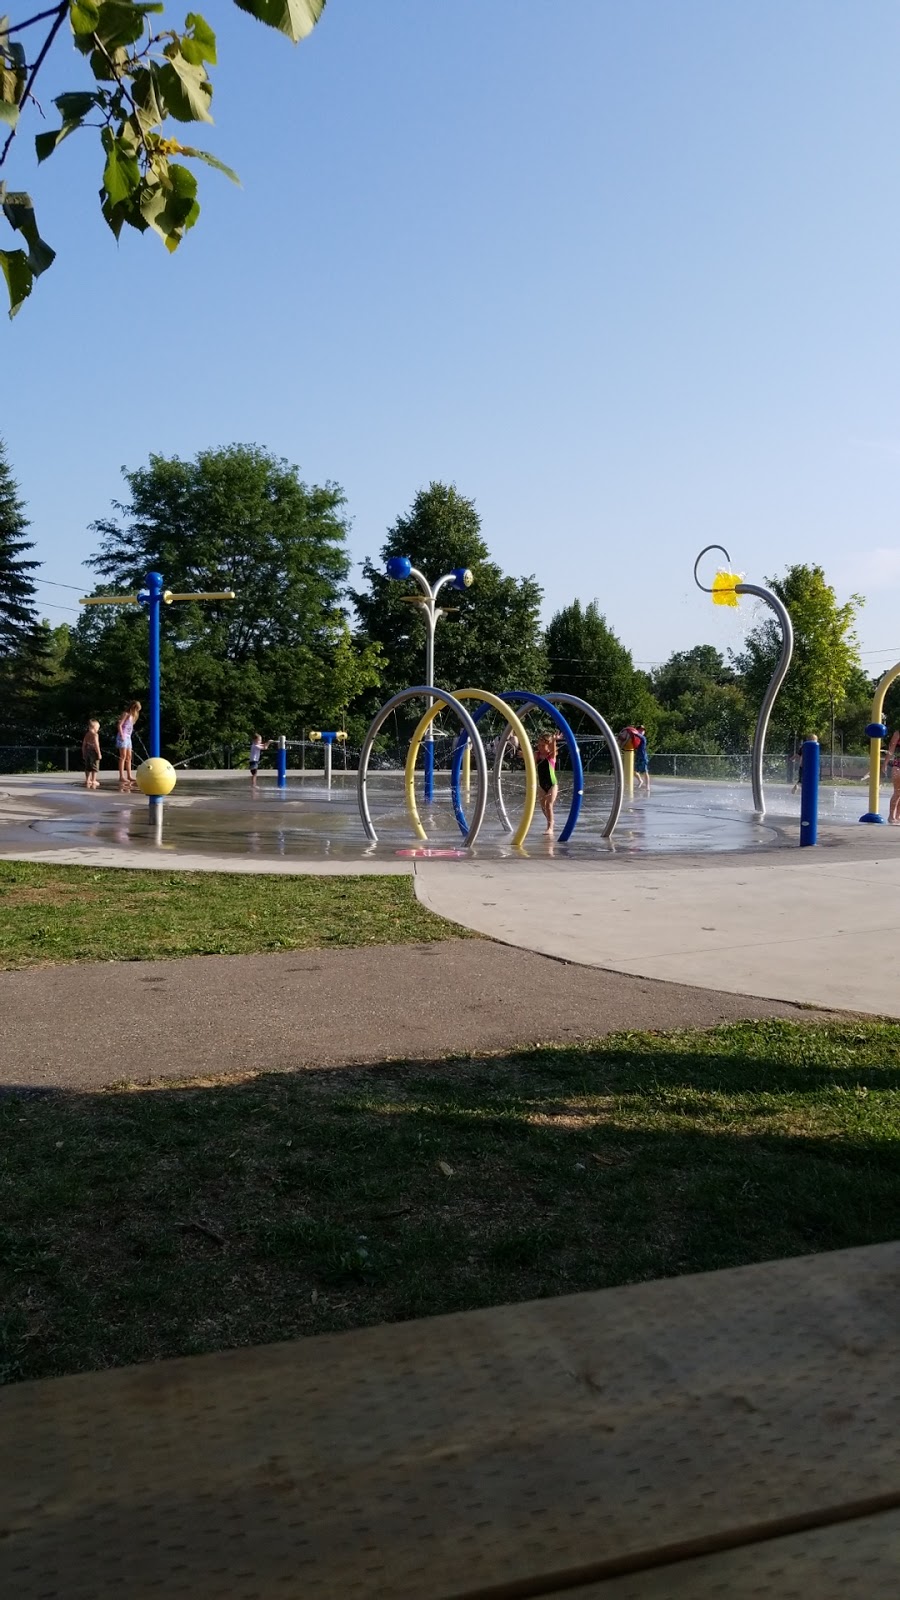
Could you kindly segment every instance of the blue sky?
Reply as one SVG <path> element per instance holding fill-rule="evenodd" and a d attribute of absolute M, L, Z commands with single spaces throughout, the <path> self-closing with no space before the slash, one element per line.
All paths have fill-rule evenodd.
<path fill-rule="evenodd" d="M 477 502 L 491 551 L 507 571 L 538 575 L 549 612 L 575 597 L 595 598 L 640 663 L 703 640 L 727 647 L 740 629 L 691 588 L 693 555 L 712 539 L 729 545 L 735 566 L 756 582 L 793 561 L 820 561 L 841 594 L 866 593 L 860 633 L 870 671 L 900 660 L 900 410 L 897 307 L 900 290 L 900 11 L 892 0 L 627 0 L 331 0 L 316 34 L 297 48 L 220 0 L 205 9 L 219 36 L 212 128 L 190 133 L 241 172 L 242 190 L 201 168 L 202 219 L 173 259 L 152 236 L 111 239 L 95 203 L 100 153 L 91 136 L 69 140 L 35 178 L 24 137 L 9 180 L 33 188 L 42 230 L 60 256 L 3 338 L 1 425 L 48 579 L 83 586 L 90 525 L 121 492 L 120 466 L 234 441 L 254 441 L 297 463 L 307 481 L 338 480 L 348 495 L 353 559 L 377 552 L 387 527 L 432 477 L 451 481 Z M 81 84 L 80 61 L 62 51 L 40 97 Z M 42 609 L 54 620 L 72 620 L 73 593 L 43 586 Z"/>

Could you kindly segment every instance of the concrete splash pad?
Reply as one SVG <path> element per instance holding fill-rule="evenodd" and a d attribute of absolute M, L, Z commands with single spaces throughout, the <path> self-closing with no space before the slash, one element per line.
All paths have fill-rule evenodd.
<path fill-rule="evenodd" d="M 797 844 L 800 803 L 783 784 L 770 787 L 770 812 L 761 824 L 752 814 L 749 785 L 725 785 L 693 781 L 657 780 L 649 797 L 639 793 L 625 806 L 612 842 L 601 838 L 611 789 L 607 779 L 588 776 L 581 822 L 567 846 L 547 839 L 539 812 L 523 850 L 515 851 L 490 807 L 476 850 L 466 851 L 444 787 L 431 809 L 419 803 L 428 841 L 417 841 L 406 816 L 399 773 L 372 774 L 368 791 L 379 842 L 373 846 L 364 837 L 357 808 L 355 774 L 338 775 L 329 794 L 320 775 L 292 776 L 283 792 L 267 774 L 253 792 L 246 776 L 214 773 L 181 778 L 174 795 L 163 804 L 161 826 L 154 825 L 149 804 L 140 794 L 120 795 L 111 783 L 98 793 L 87 793 L 68 777 L 5 779 L 1 799 L 2 849 L 13 854 L 151 855 L 164 858 L 199 857 L 226 868 L 308 870 L 317 863 L 334 862 L 351 871 L 377 864 L 380 870 L 403 870 L 404 865 L 431 858 L 492 860 L 554 857 L 578 861 L 624 855 L 699 854 L 757 850 Z M 821 824 L 848 827 L 859 818 L 860 794 L 856 787 L 822 792 Z M 511 818 L 520 801 L 521 781 L 513 775 L 504 787 Z M 556 818 L 560 826 L 565 817 L 567 799 L 565 780 Z"/>

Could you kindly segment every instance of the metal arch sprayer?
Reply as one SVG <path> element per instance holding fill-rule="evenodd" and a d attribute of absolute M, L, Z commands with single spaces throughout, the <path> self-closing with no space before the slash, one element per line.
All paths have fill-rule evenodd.
<path fill-rule="evenodd" d="M 773 706 L 790 666 L 793 652 L 793 628 L 788 611 L 779 598 L 767 588 L 747 583 L 741 582 L 734 585 L 733 591 L 736 595 L 747 594 L 766 602 L 775 613 L 782 629 L 782 646 L 778 662 L 772 675 L 758 715 L 752 748 L 751 771 L 753 802 L 756 813 L 762 818 L 765 814 L 765 801 L 763 789 L 763 761 L 766 737 Z M 716 589 L 702 584 L 698 576 L 698 567 L 703 557 L 711 551 L 721 551 L 730 567 L 731 558 L 728 551 L 720 544 L 710 544 L 703 548 L 695 560 L 693 574 L 695 583 L 700 590 L 713 595 Z"/>

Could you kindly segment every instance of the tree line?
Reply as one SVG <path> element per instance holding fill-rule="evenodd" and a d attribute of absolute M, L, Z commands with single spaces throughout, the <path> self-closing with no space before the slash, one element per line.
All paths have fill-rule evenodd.
<path fill-rule="evenodd" d="M 727 656 L 709 643 L 675 653 L 649 673 L 639 668 L 595 603 L 574 599 L 541 627 L 542 588 L 536 577 L 507 575 L 491 557 L 476 506 L 453 486 L 432 481 L 387 531 L 378 558 L 364 561 L 360 586 L 351 586 L 346 499 L 338 484 L 307 485 L 294 466 L 255 446 L 237 444 L 200 452 L 192 461 L 152 454 L 146 466 L 124 471 L 126 494 L 91 526 L 97 548 L 86 564 L 95 576 L 92 594 L 134 593 L 155 568 L 174 592 L 234 589 L 235 601 L 176 605 L 162 614 L 163 748 L 176 759 L 243 741 L 251 730 L 297 737 L 311 727 L 344 727 L 357 743 L 377 706 L 393 691 L 423 680 L 425 631 L 417 607 L 405 601 L 416 586 L 388 580 L 383 571 L 389 556 L 405 555 L 431 579 L 461 566 L 473 569 L 473 587 L 452 592 L 438 633 L 436 677 L 446 686 L 569 690 L 594 704 L 616 726 L 643 721 L 653 749 L 710 754 L 746 750 L 780 643 L 774 621 L 764 617 Z M 147 618 L 137 606 L 85 608 L 75 624 L 52 627 L 41 619 L 35 588 L 37 569 L 24 501 L 0 441 L 0 743 L 80 738 L 87 717 L 96 716 L 107 734 L 124 702 L 147 695 Z M 834 731 L 845 749 L 862 751 L 873 685 L 861 667 L 855 629 L 861 597 L 839 603 L 820 566 L 795 565 L 769 583 L 787 605 L 795 626 L 796 656 L 773 717 L 772 744 L 788 749 L 813 732 L 827 745 Z"/>

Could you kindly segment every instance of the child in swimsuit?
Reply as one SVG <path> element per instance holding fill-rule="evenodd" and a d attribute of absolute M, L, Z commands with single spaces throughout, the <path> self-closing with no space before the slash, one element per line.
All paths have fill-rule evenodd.
<path fill-rule="evenodd" d="M 889 810 L 889 823 L 896 826 L 900 826 L 900 731 L 895 731 L 891 737 L 888 747 L 886 762 L 886 775 L 891 777 L 893 789 Z"/>
<path fill-rule="evenodd" d="M 82 743 L 82 754 L 86 789 L 99 789 L 99 770 L 101 755 L 98 733 L 100 724 L 98 720 L 90 719 Z"/>
<path fill-rule="evenodd" d="M 554 830 L 554 809 L 558 786 L 556 767 L 558 748 L 558 741 L 555 735 L 545 733 L 540 736 L 535 747 L 535 757 L 537 765 L 537 774 L 540 791 L 540 804 L 547 823 L 546 834 L 552 834 Z"/>
<path fill-rule="evenodd" d="M 119 788 L 123 791 L 136 787 L 132 774 L 132 736 L 135 723 L 141 711 L 141 702 L 131 702 L 117 721 L 116 746 L 117 750 L 119 775 Z"/>
<path fill-rule="evenodd" d="M 263 751 L 268 748 L 271 741 L 264 741 L 260 733 L 254 733 L 252 737 L 249 755 L 249 767 L 252 785 L 256 787 L 258 769 Z"/>

